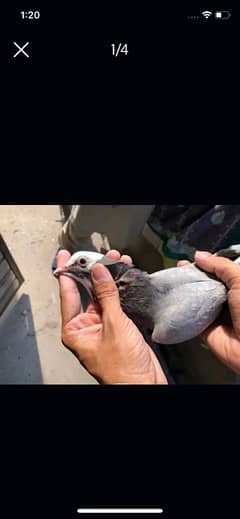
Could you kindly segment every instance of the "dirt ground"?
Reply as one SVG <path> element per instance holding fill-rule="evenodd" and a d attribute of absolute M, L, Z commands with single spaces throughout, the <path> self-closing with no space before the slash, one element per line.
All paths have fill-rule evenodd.
<path fill-rule="evenodd" d="M 25 280 L 18 292 L 14 303 L 7 311 L 0 323 L 0 384 L 96 384 L 95 380 L 80 365 L 76 358 L 61 344 L 60 335 L 60 322 L 58 284 L 51 271 L 51 263 L 58 246 L 57 238 L 61 223 L 60 205 L 1 205 L 0 210 L 0 231 Z"/>

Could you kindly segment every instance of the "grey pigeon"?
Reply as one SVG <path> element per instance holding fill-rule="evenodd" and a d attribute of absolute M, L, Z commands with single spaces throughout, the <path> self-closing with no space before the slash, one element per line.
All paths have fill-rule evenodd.
<path fill-rule="evenodd" d="M 152 333 L 152 341 L 163 344 L 175 344 L 189 340 L 201 334 L 218 316 L 227 298 L 227 287 L 214 276 L 204 272 L 193 263 L 189 266 L 169 268 L 149 274 L 140 270 L 133 265 L 128 265 L 120 261 L 113 260 L 97 252 L 90 252 L 80 251 L 73 254 L 64 267 L 56 269 L 54 273 L 56 277 L 63 275 L 69 276 L 86 289 L 90 298 L 96 300 L 90 274 L 91 267 L 98 262 L 104 264 L 110 271 L 118 287 L 121 305 L 123 310 L 137 325 L 150 329 Z M 235 245 L 216 253 L 216 255 L 230 258 L 236 263 L 240 263 L 240 245 Z"/>

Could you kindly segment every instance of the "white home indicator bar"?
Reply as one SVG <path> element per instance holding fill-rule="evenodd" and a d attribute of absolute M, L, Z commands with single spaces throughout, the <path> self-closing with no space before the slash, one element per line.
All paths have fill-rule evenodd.
<path fill-rule="evenodd" d="M 159 508 L 107 508 L 80 508 L 76 511 L 81 514 L 134 514 L 159 514 L 163 512 L 163 509 Z"/>

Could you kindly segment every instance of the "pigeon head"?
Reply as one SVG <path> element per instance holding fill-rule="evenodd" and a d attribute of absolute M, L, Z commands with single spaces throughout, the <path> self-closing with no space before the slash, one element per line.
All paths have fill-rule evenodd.
<path fill-rule="evenodd" d="M 146 320 L 146 316 L 150 316 L 152 312 L 152 307 L 153 289 L 149 281 L 149 274 L 140 270 L 133 265 L 126 264 L 118 260 L 114 260 L 97 252 L 84 251 L 80 251 L 73 254 L 66 264 L 62 267 L 58 268 L 54 271 L 54 276 L 57 277 L 63 275 L 70 277 L 77 283 L 83 286 L 92 300 L 96 301 L 93 284 L 91 278 L 91 269 L 94 264 L 100 263 L 107 267 L 111 274 L 117 286 L 119 293 L 121 306 L 125 313 L 138 324 L 145 322 L 148 326 L 150 319 Z"/>
<path fill-rule="evenodd" d="M 109 270 L 113 278 L 117 283 L 120 281 L 121 275 L 132 267 L 132 265 L 128 265 L 120 261 L 112 259 L 102 254 L 96 252 L 86 251 L 81 251 L 74 253 L 64 266 L 57 268 L 54 272 L 54 276 L 59 277 L 60 275 L 64 275 L 70 277 L 83 286 L 86 290 L 90 298 L 94 300 L 96 299 L 92 282 L 91 277 L 91 269 L 94 264 L 100 263 L 106 266 Z"/>
<path fill-rule="evenodd" d="M 103 255 L 99 253 L 95 252 L 87 251 L 89 252 L 80 251 L 73 254 L 63 267 L 57 268 L 53 273 L 56 278 L 62 275 L 72 278 L 76 283 L 80 284 L 84 287 L 88 294 L 91 299 L 95 299 L 91 279 L 90 272 L 91 268 L 95 263 L 101 259 Z"/>

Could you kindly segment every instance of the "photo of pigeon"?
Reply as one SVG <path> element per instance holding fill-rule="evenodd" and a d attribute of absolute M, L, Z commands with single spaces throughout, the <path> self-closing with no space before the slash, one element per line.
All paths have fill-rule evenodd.
<path fill-rule="evenodd" d="M 227 298 L 227 287 L 213 275 L 204 272 L 193 263 L 182 268 L 172 267 L 149 274 L 132 265 L 126 264 L 120 261 L 113 260 L 97 252 L 78 251 L 74 253 L 64 267 L 58 268 L 53 272 L 55 277 L 62 275 L 71 277 L 78 284 L 85 288 L 91 300 L 96 300 L 90 273 L 92 266 L 96 263 L 102 263 L 109 269 L 115 281 L 119 291 L 120 302 L 123 310 L 137 325 L 152 330 L 152 340 L 161 344 L 177 344 L 191 339 L 199 335 L 218 317 Z M 229 258 L 236 263 L 240 263 L 240 245 L 232 245 L 231 247 L 218 251 L 215 255 Z"/>

